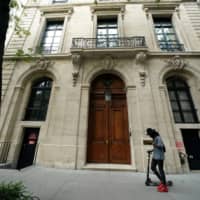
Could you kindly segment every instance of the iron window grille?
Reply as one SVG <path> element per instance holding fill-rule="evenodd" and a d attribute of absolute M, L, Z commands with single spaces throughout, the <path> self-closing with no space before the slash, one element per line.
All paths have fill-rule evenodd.
<path fill-rule="evenodd" d="M 179 43 L 177 36 L 174 29 L 173 25 L 171 21 L 171 18 L 154 18 L 154 29 L 159 46 L 162 51 L 172 52 L 177 51 L 183 51 L 183 45 Z"/>
<path fill-rule="evenodd" d="M 63 21 L 48 21 L 46 27 L 44 34 L 41 45 L 41 49 L 42 53 L 47 54 L 54 53 L 58 53 L 59 48 L 60 44 L 60 40 L 62 35 L 63 27 Z"/>
<path fill-rule="evenodd" d="M 49 100 L 51 91 L 52 84 L 52 80 L 48 78 L 44 78 L 38 80 L 32 85 L 31 92 L 28 105 L 26 109 L 25 118 L 26 121 L 43 121 L 45 120 L 48 107 Z"/>
<path fill-rule="evenodd" d="M 174 119 L 176 123 L 198 123 L 198 120 L 196 112 L 192 99 L 190 92 L 190 90 L 186 82 L 178 77 L 172 77 L 167 80 L 167 85 L 171 106 L 173 113 Z"/>

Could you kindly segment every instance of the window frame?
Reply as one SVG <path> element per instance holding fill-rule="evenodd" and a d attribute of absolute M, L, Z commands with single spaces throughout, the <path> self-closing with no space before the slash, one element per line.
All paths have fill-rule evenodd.
<path fill-rule="evenodd" d="M 192 98 L 190 89 L 186 81 L 183 79 L 179 77 L 175 76 L 171 77 L 170 77 L 166 80 L 166 84 L 168 92 L 169 99 L 173 116 L 175 123 L 189 123 L 187 124 L 199 123 L 199 118 L 198 120 L 197 112 L 195 108 L 194 103 Z M 192 117 L 192 120 L 193 122 L 185 120 L 184 113 L 190 113 Z M 182 102 L 187 102 L 190 107 L 190 109 L 183 109 L 181 105 Z M 180 95 L 178 93 L 180 92 L 185 92 L 186 96 L 187 94 L 187 99 L 180 99 Z M 175 116 L 175 113 L 178 113 L 180 117 L 180 121 L 177 120 Z M 178 82 L 183 84 L 185 86 L 179 87 L 177 87 L 176 84 Z M 174 101 L 173 99 L 172 101 L 170 93 L 173 92 L 175 97 Z M 177 109 L 174 109 L 172 103 L 172 102 L 177 104 Z M 169 83 L 173 85 L 173 87 L 169 86 Z"/>
<path fill-rule="evenodd" d="M 153 17 L 152 15 L 153 24 L 154 34 L 156 39 L 157 47 L 163 52 L 180 52 L 184 51 L 184 50 L 179 40 L 174 26 L 172 20 L 172 16 L 158 16 L 154 15 Z M 166 48 L 161 48 L 161 43 L 158 38 L 158 33 L 157 35 L 156 29 L 158 26 L 156 28 L 156 24 L 160 24 L 161 28 L 160 29 L 162 33 L 161 35 L 165 38 L 163 43 L 168 47 Z M 170 24 L 170 28 L 173 30 L 173 34 L 172 33 L 168 34 L 163 31 L 165 25 L 164 24 L 168 24 L 166 23 Z M 167 35 L 172 35 L 174 36 L 175 40 L 171 41 L 167 40 Z M 177 45 L 177 48 L 169 48 L 170 44 L 171 46 L 172 44 Z M 155 19 L 158 20 L 160 19 L 160 23 L 155 22 Z M 164 23 L 165 19 L 167 21 Z"/>
<path fill-rule="evenodd" d="M 97 20 L 96 32 L 97 44 L 97 48 L 112 48 L 115 47 L 111 45 L 114 41 L 114 43 L 118 42 L 113 38 L 119 38 L 118 25 L 118 17 L 116 16 L 110 16 L 108 17 L 102 17 L 104 18 L 98 17 Z M 109 34 L 109 30 L 111 29 L 115 29 L 117 33 L 115 34 Z M 106 30 L 106 34 L 101 34 L 97 33 L 102 29 L 104 29 Z M 100 39 L 101 40 L 103 41 L 105 45 L 101 46 L 99 46 L 98 47 Z M 105 23 L 101 25 L 98 21 L 100 21 L 101 20 L 105 20 Z M 117 37 L 108 37 L 112 35 Z M 113 22 L 112 21 L 114 22 L 116 19 L 116 23 L 111 23 Z M 108 21 L 106 24 L 106 20 L 108 20 Z M 105 36 L 106 37 L 101 37 L 101 36 Z M 110 24 L 109 22 L 110 19 Z"/>
<path fill-rule="evenodd" d="M 50 20 L 46 22 L 45 26 L 41 40 L 40 44 L 39 48 L 40 47 L 42 53 L 44 54 L 55 54 L 60 53 L 61 49 L 59 48 L 61 48 L 61 44 L 64 32 L 64 19 L 63 21 L 61 20 Z M 53 47 L 55 43 L 52 42 L 50 46 L 50 50 L 49 48 L 47 53 L 43 50 L 44 45 L 43 47 L 43 44 L 45 44 L 44 41 L 47 37 L 45 37 L 45 36 L 47 32 L 48 27 L 48 23 L 52 23 L 52 24 L 54 23 L 58 25 L 58 22 L 62 22 L 62 30 L 61 30 L 62 32 L 59 38 L 60 38 L 59 41 L 58 46 L 56 52 L 52 52 L 52 47 Z M 57 29 L 53 31 L 55 32 L 54 33 L 53 40 L 55 39 L 55 34 L 58 29 Z"/>
<path fill-rule="evenodd" d="M 30 90 L 27 102 L 25 109 L 24 118 L 23 116 L 23 121 L 45 121 L 47 116 L 50 101 L 53 85 L 53 81 L 51 78 L 47 77 L 40 77 L 42 78 L 35 79 L 32 83 L 30 87 Z M 34 106 L 32 106 L 35 100 L 37 100 L 38 99 L 34 98 L 35 94 L 39 91 L 42 92 L 42 99 L 40 103 L 40 105 L 38 108 L 37 105 L 34 109 Z M 43 82 L 45 81 L 50 81 L 50 87 L 46 87 L 42 88 L 40 87 L 36 87 L 37 84 L 37 86 Z M 44 99 L 45 93 L 47 91 L 49 92 L 48 97 L 48 102 L 46 102 L 45 97 Z M 30 115 L 31 111 L 36 110 L 37 112 L 38 113 L 34 116 L 31 113 Z M 44 103 L 48 103 L 46 104 L 46 108 L 44 110 Z M 34 118 L 37 115 L 36 119 Z M 29 112 L 30 110 L 30 114 Z"/>

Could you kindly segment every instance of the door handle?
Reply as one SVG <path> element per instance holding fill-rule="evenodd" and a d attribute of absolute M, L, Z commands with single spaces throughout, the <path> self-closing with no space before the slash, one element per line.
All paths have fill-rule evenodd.
<path fill-rule="evenodd" d="M 105 140 L 105 143 L 108 144 L 110 142 L 107 140 Z"/>
<path fill-rule="evenodd" d="M 187 156 L 191 159 L 194 159 L 194 156 L 192 155 Z"/>

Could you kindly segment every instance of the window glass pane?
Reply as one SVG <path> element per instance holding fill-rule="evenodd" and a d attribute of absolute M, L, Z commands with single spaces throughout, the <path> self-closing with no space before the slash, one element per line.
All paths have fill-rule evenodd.
<path fill-rule="evenodd" d="M 175 35 L 170 35 L 172 34 L 168 35 L 165 35 L 167 41 L 172 41 L 170 40 L 175 41 L 176 44 L 176 39 Z"/>
<path fill-rule="evenodd" d="M 55 33 L 55 37 L 60 37 L 62 35 L 62 31 L 56 31 Z"/>
<path fill-rule="evenodd" d="M 174 116 L 175 122 L 179 123 L 182 122 L 181 116 L 179 112 L 173 112 Z"/>
<path fill-rule="evenodd" d="M 180 100 L 188 100 L 189 99 L 188 95 L 186 91 L 177 91 L 178 95 Z"/>
<path fill-rule="evenodd" d="M 117 29 L 109 29 L 108 32 L 108 34 L 117 34 Z"/>
<path fill-rule="evenodd" d="M 170 100 L 176 100 L 175 92 L 173 91 L 169 91 L 169 94 Z"/>
<path fill-rule="evenodd" d="M 161 40 L 165 41 L 165 39 L 164 35 L 157 35 L 157 39 L 160 41 L 163 41 Z"/>
<path fill-rule="evenodd" d="M 194 123 L 195 122 L 194 119 L 193 114 L 189 112 L 185 112 L 183 113 L 184 119 L 184 121 L 188 123 Z"/>
<path fill-rule="evenodd" d="M 98 29 L 98 35 L 103 35 L 104 33 L 104 36 L 107 32 L 107 30 L 105 29 Z"/>
<path fill-rule="evenodd" d="M 172 108 L 172 110 L 175 111 L 179 110 L 178 103 L 173 101 L 171 102 Z"/>
<path fill-rule="evenodd" d="M 60 38 L 59 37 L 55 37 L 53 41 L 55 45 L 56 42 L 57 44 L 60 42 Z"/>
<path fill-rule="evenodd" d="M 158 34 L 161 34 L 162 33 L 162 29 L 158 28 L 155 28 L 155 32 Z"/>
<path fill-rule="evenodd" d="M 191 103 L 188 101 L 182 101 L 180 102 L 182 110 L 190 110 L 191 112 Z"/>
<path fill-rule="evenodd" d="M 177 87 L 185 87 L 185 85 L 183 81 L 179 80 L 175 81 L 176 88 Z"/>

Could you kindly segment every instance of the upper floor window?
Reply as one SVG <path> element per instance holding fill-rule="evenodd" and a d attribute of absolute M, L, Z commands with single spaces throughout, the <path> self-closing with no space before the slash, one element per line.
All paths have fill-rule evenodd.
<path fill-rule="evenodd" d="M 63 3 L 68 2 L 68 0 L 53 0 L 53 3 Z"/>
<path fill-rule="evenodd" d="M 153 17 L 154 25 L 155 32 L 159 46 L 162 51 L 183 51 L 183 47 L 182 44 L 180 44 L 178 40 L 172 23 L 171 18 L 171 17 Z"/>
<path fill-rule="evenodd" d="M 41 48 L 42 52 L 47 54 L 52 53 L 58 53 L 60 45 L 60 40 L 62 35 L 63 27 L 63 21 L 48 21 L 46 27 L 44 34 L 41 45 Z"/>
<path fill-rule="evenodd" d="M 114 18 L 98 18 L 97 23 L 97 47 L 100 47 L 105 48 L 118 46 L 117 44 L 118 30 L 117 17 L 112 17 Z"/>
<path fill-rule="evenodd" d="M 38 80 L 32 85 L 31 92 L 31 93 L 25 115 L 25 120 L 36 121 L 41 121 L 45 120 L 48 107 L 49 100 L 51 91 L 52 84 L 52 80 L 48 78 L 43 78 Z"/>
<path fill-rule="evenodd" d="M 186 82 L 178 77 L 172 77 L 168 79 L 167 80 L 167 86 L 170 100 L 173 113 L 175 122 L 178 123 L 197 123 L 198 121 L 196 113 L 192 99 L 190 92 L 190 90 Z"/>

